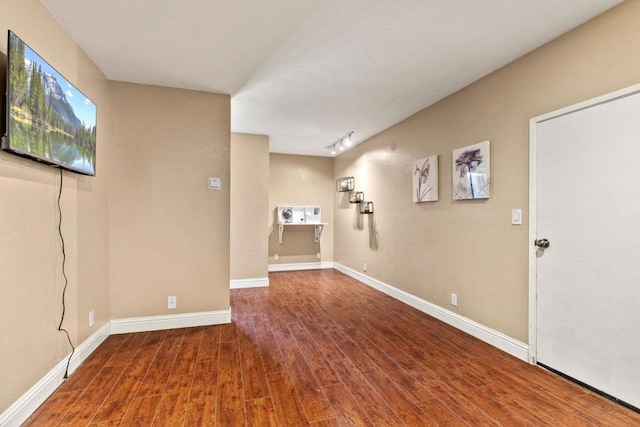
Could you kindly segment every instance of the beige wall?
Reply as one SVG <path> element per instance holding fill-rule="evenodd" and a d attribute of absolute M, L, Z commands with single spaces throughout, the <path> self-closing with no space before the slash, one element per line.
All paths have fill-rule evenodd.
<path fill-rule="evenodd" d="M 335 187 L 333 176 L 333 158 L 277 154 L 271 154 L 269 165 L 269 263 L 274 264 L 333 261 L 333 243 L 334 215 L 333 210 Z M 278 244 L 277 205 L 300 206 L 321 206 L 322 222 L 328 223 L 325 227 L 319 243 L 314 242 L 314 227 L 308 226 L 297 227 L 293 226 L 285 227 L 282 244 Z M 274 258 L 278 253 L 278 261 Z M 319 252 L 320 259 L 316 258 Z"/>
<path fill-rule="evenodd" d="M 269 173 L 269 136 L 232 133 L 231 138 L 231 209 L 232 215 L 230 221 L 231 228 L 230 232 L 231 238 L 230 244 L 231 254 L 230 276 L 232 280 L 264 278 L 268 277 L 268 231 L 269 223 L 267 214 L 268 208 Z"/>
<path fill-rule="evenodd" d="M 61 296 L 63 287 L 61 244 L 57 233 L 58 219 L 57 197 L 59 182 L 59 170 L 0 151 L 0 292 L 5 297 L 0 316 L 0 414 L 62 360 L 70 350 L 63 334 L 57 331 L 61 310 Z M 107 200 L 109 136 L 109 84 L 105 77 L 67 35 L 38 0 L 1 0 L 0 5 L 0 56 L 6 55 L 7 29 L 13 30 L 46 60 L 94 101 L 98 107 L 97 174 L 94 178 L 65 172 L 62 199 L 63 232 L 67 257 L 66 272 L 69 279 L 65 324 L 75 344 L 79 344 L 108 320 Z M 93 327 L 88 326 L 88 312 L 95 310 L 96 321 Z M 4 94 L 4 77 L 0 85 Z"/>
<path fill-rule="evenodd" d="M 111 131 L 109 221 L 109 291 L 112 318 L 120 318 L 229 309 L 230 98 L 223 95 L 125 83 L 111 82 Z M 214 176 L 221 177 L 222 190 L 208 190 L 207 179 Z M 177 296 L 177 310 L 167 310 L 167 299 L 170 295 Z"/>
<path fill-rule="evenodd" d="M 360 271 L 367 261 L 367 274 L 412 294 L 453 311 L 522 341 L 527 342 L 528 308 L 528 146 L 529 118 L 640 82 L 640 1 L 628 1 L 620 6 L 402 122 L 342 155 L 336 160 L 334 177 L 354 174 L 356 183 L 375 204 L 375 233 L 370 233 L 367 223 L 359 230 L 351 208 L 336 207 L 335 256 L 337 262 Z M 491 140 L 492 172 L 492 196 L 486 201 L 451 201 L 452 150 L 485 140 Z M 411 197 L 411 161 L 433 154 L 440 155 L 440 200 L 435 203 L 413 204 Z M 523 208 L 523 226 L 510 225 L 511 208 Z M 450 293 L 458 293 L 458 308 L 449 305 Z M 377 235 L 377 247 L 371 243 Z"/>

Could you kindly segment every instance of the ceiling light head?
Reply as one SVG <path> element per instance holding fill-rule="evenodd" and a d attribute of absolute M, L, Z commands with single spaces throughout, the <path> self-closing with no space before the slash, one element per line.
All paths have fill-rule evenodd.
<path fill-rule="evenodd" d="M 347 134 L 342 141 L 346 147 L 350 147 L 352 144 L 351 134 L 354 132 L 351 132 Z"/>
<path fill-rule="evenodd" d="M 344 151 L 345 149 L 344 145 L 342 143 L 338 143 L 338 147 L 339 151 Z"/>
<path fill-rule="evenodd" d="M 330 154 L 331 152 L 331 155 L 336 155 L 336 153 L 335 146 L 332 146 L 331 150 Z"/>

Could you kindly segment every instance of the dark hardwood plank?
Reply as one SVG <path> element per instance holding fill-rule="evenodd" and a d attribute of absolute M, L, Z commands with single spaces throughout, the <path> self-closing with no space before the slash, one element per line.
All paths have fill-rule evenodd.
<path fill-rule="evenodd" d="M 99 422 L 123 418 L 126 411 L 136 395 L 137 389 L 148 367 L 147 363 L 136 363 L 122 375 L 114 386 L 111 392 L 104 400 L 93 418 L 92 422 Z M 74 424 L 74 419 L 70 419 L 70 424 Z"/>
<path fill-rule="evenodd" d="M 259 346 L 255 341 L 255 334 L 253 330 L 253 321 L 247 320 L 243 327 L 238 329 L 238 334 L 240 357 L 240 361 L 242 374 L 244 395 L 244 400 L 251 400 L 260 398 L 269 397 L 269 393 L 268 382 Z"/>
<path fill-rule="evenodd" d="M 175 330 L 169 330 L 164 339 L 160 344 L 157 353 L 150 365 L 147 358 L 144 364 L 140 368 L 143 372 L 144 376 L 142 382 L 139 386 L 136 397 L 143 397 L 162 393 L 168 381 L 180 348 L 184 334 L 184 329 L 179 329 Z"/>
<path fill-rule="evenodd" d="M 182 376 L 193 376 L 203 335 L 203 328 L 189 328 L 186 329 L 171 372 L 171 377 Z"/>
<path fill-rule="evenodd" d="M 129 338 L 113 356 L 106 362 L 105 366 L 119 366 L 128 364 L 141 346 L 147 341 L 150 333 L 146 332 L 142 332 L 140 333 L 135 333 L 125 337 Z M 154 337 L 159 338 L 165 334 L 154 334 Z"/>
<path fill-rule="evenodd" d="M 324 394 L 319 384 L 290 331 L 287 327 L 282 327 L 276 335 L 282 353 L 285 360 L 290 378 L 296 389 L 299 397 L 302 402 L 306 412 L 308 421 L 316 421 L 333 417 L 334 414 L 328 399 Z"/>
<path fill-rule="evenodd" d="M 285 372 L 277 372 L 268 375 L 269 384 L 272 395 L 272 401 L 278 422 L 278 426 L 290 426 L 294 427 L 308 424 L 307 418 L 301 402 L 296 392 L 295 387 L 290 378 Z"/>
<path fill-rule="evenodd" d="M 455 410 L 453 410 L 444 405 L 440 400 L 434 397 L 419 400 L 417 404 L 437 425 L 451 427 L 467 426 L 469 425 L 456 415 Z"/>
<path fill-rule="evenodd" d="M 122 375 L 122 369 L 119 367 L 104 367 L 95 377 L 93 381 L 88 385 L 80 396 L 76 399 L 60 422 L 60 425 L 69 425 L 87 423 L 91 421 L 99 407 L 95 407 L 95 402 L 103 402 L 108 396 L 115 385 L 120 379 Z"/>
<path fill-rule="evenodd" d="M 135 426 L 148 426 L 152 425 L 156 411 L 162 397 L 161 395 L 153 395 L 134 399 L 121 422 L 118 419 L 101 423 L 98 425 L 112 425 Z"/>
<path fill-rule="evenodd" d="M 276 340 L 268 318 L 265 316 L 259 316 L 254 323 L 254 334 L 253 338 L 260 349 L 264 369 L 267 374 L 279 372 L 286 370 L 284 359 Z"/>
<path fill-rule="evenodd" d="M 339 383 L 339 378 L 329 363 L 324 357 L 313 338 L 300 322 L 295 322 L 288 325 L 294 339 L 318 382 L 322 386 L 331 385 Z"/>
<path fill-rule="evenodd" d="M 35 426 L 56 426 L 74 404 L 83 390 L 72 390 L 74 391 L 62 392 L 57 392 L 50 397 L 44 404 L 40 406 L 29 420 L 24 423 L 24 427 Z"/>
<path fill-rule="evenodd" d="M 348 391 L 346 386 L 342 384 L 331 385 L 333 386 L 322 387 L 328 397 L 334 409 L 338 415 L 338 419 L 342 419 L 344 423 L 349 426 L 373 426 L 374 424 L 369 418 L 365 411 L 354 398 L 352 394 Z"/>
<path fill-rule="evenodd" d="M 346 420 L 342 417 L 336 417 L 330 419 L 322 420 L 310 423 L 310 427 L 336 427 L 347 426 L 349 425 Z"/>
<path fill-rule="evenodd" d="M 366 413 L 368 418 L 372 420 L 377 424 L 386 425 L 401 425 L 402 423 L 397 415 L 387 404 L 384 399 L 371 385 L 362 374 L 356 368 L 351 362 L 346 359 L 340 362 L 333 362 L 334 369 L 336 370 L 341 378 L 343 383 L 348 389 L 359 405 Z"/>
<path fill-rule="evenodd" d="M 274 407 L 271 398 L 260 398 L 246 401 L 247 420 L 247 427 L 259 427 L 276 426 L 278 425 Z"/>
<path fill-rule="evenodd" d="M 217 402 L 220 402 L 216 409 L 216 426 L 235 426 L 244 424 L 245 417 L 242 378 L 240 366 L 240 358 L 237 338 L 234 340 L 221 342 L 220 349 L 220 358 L 218 375 Z"/>
<path fill-rule="evenodd" d="M 377 393 L 383 398 L 385 402 L 404 423 L 409 426 L 438 426 L 430 418 L 397 384 L 380 369 L 370 369 L 362 373 L 366 380 Z"/>
<path fill-rule="evenodd" d="M 187 426 L 213 425 L 215 420 L 218 368 L 218 360 L 217 357 L 212 360 L 205 360 L 198 362 L 194 375 L 193 381 L 190 392 L 189 401 L 185 414 L 184 423 Z M 215 347 L 219 352 L 219 346 Z"/>
<path fill-rule="evenodd" d="M 153 423 L 156 426 L 166 426 L 181 425 L 184 419 L 188 405 L 191 386 L 193 380 L 193 376 L 175 376 L 170 379 L 165 390 L 162 395 L 157 407 Z"/>

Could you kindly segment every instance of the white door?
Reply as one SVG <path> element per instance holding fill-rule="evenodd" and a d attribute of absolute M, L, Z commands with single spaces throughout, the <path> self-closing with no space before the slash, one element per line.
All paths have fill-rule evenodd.
<path fill-rule="evenodd" d="M 640 94 L 634 93 L 640 88 L 634 87 L 621 96 L 621 92 L 573 107 L 532 120 L 532 219 L 532 239 L 548 239 L 548 249 L 532 248 L 531 261 L 532 292 L 536 292 L 532 308 L 535 359 L 540 363 L 640 409 Z"/>

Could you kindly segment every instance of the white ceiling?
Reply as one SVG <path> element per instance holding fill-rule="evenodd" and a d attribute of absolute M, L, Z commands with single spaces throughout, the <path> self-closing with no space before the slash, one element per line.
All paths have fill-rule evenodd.
<path fill-rule="evenodd" d="M 232 131 L 269 135 L 271 152 L 329 156 L 327 146 L 349 131 L 354 131 L 354 142 L 359 143 L 579 25 L 617 4 L 621 0 L 42 0 L 66 30 L 109 79 L 227 94 L 232 96 Z"/>

